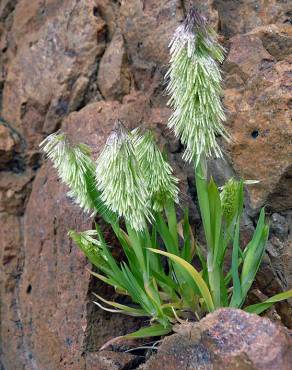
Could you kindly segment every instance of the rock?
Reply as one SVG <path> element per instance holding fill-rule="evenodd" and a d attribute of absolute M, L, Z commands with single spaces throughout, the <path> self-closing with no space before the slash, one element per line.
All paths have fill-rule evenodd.
<path fill-rule="evenodd" d="M 22 351 L 19 351 L 23 344 L 23 336 L 21 316 L 19 314 L 19 302 L 17 298 L 17 292 L 19 288 L 19 280 L 22 271 L 23 257 L 22 243 L 21 222 L 21 218 L 2 212 L 0 214 L 1 233 L 0 244 L 0 262 L 1 266 L 0 271 L 1 317 L 0 335 L 1 339 L 0 357 L 2 365 L 4 369 L 10 368 L 15 369 L 24 370 L 24 359 Z"/>
<path fill-rule="evenodd" d="M 238 87 L 246 83 L 248 79 L 256 75 L 264 68 L 275 63 L 274 58 L 266 51 L 260 38 L 253 35 L 248 34 L 246 35 L 242 35 L 234 36 L 230 41 L 230 49 L 227 57 L 224 63 L 224 69 L 228 74 L 226 81 L 226 87 L 229 88 Z M 237 83 L 232 83 L 234 79 Z M 241 80 L 241 83 L 237 82 Z"/>
<path fill-rule="evenodd" d="M 127 353 L 118 353 L 110 351 L 102 351 L 98 353 L 91 353 L 87 354 L 86 359 L 86 370 L 118 370 L 131 369 L 135 369 L 137 364 L 138 364 L 137 357 Z"/>
<path fill-rule="evenodd" d="M 117 32 L 114 36 L 104 54 L 101 59 L 99 67 L 98 76 L 98 83 L 103 97 L 109 100 L 120 100 L 124 95 L 128 94 L 130 90 L 131 78 L 128 68 L 127 63 L 127 56 L 125 51 L 123 38 L 120 32 Z"/>
<path fill-rule="evenodd" d="M 273 196 L 281 182 L 281 189 L 283 194 L 289 194 L 289 175 L 285 178 L 291 164 L 291 141 L 292 129 L 289 112 L 291 93 L 289 86 L 291 79 L 291 57 L 276 63 L 263 47 L 260 39 L 250 35 L 243 36 L 236 36 L 230 40 L 231 48 L 225 63 L 226 69 L 229 75 L 223 101 L 228 112 L 228 126 L 233 139 L 228 148 L 228 152 L 232 164 L 236 172 L 245 179 L 253 179 L 260 180 L 259 184 L 248 187 L 251 209 L 257 209 L 265 203 L 268 199 L 272 199 L 271 207 L 276 210 L 282 209 L 282 204 Z M 285 201 L 285 209 L 292 208 L 289 195 Z"/>
<path fill-rule="evenodd" d="M 279 215 L 281 214 L 275 213 L 271 215 L 271 222 L 270 229 L 273 234 L 278 237 L 282 239 L 286 239 L 287 238 L 289 229 L 287 221 L 284 216 Z"/>
<path fill-rule="evenodd" d="M 274 24 L 266 26 L 258 27 L 253 30 L 248 34 L 258 36 L 262 41 L 263 45 L 268 52 L 270 54 L 279 61 L 284 59 L 289 56 L 292 52 L 292 28 L 290 24 Z"/>
<path fill-rule="evenodd" d="M 12 160 L 15 147 L 17 142 L 17 138 L 16 137 L 12 135 L 11 130 L 3 124 L 2 125 L 0 120 L 0 170 L 5 168 L 6 164 L 10 162 Z"/>
<path fill-rule="evenodd" d="M 230 37 L 237 34 L 249 32 L 255 27 L 262 26 L 277 22 L 281 23 L 290 21 L 291 13 L 290 15 L 291 7 L 288 1 L 283 1 L 271 0 L 267 2 L 263 0 L 252 0 L 248 1 L 242 0 L 238 1 L 230 0 L 214 0 L 214 3 L 218 11 L 222 30 L 225 35 Z"/>
<path fill-rule="evenodd" d="M 27 196 L 30 192 L 32 179 L 33 181 L 34 173 L 30 170 L 23 173 L 2 172 L 2 176 L 0 176 L 0 212 L 6 212 L 17 215 L 22 215 L 24 211 L 25 205 L 25 201 Z"/>
<path fill-rule="evenodd" d="M 231 370 L 237 369 L 244 370 L 290 370 L 292 361 L 292 341 L 287 332 L 284 328 L 256 315 L 252 315 L 236 309 L 220 309 L 208 315 L 198 323 L 182 325 L 177 328 L 178 333 L 164 339 L 158 350 L 157 354 L 151 357 L 140 369 L 147 370 L 174 370 L 178 369 Z"/>
<path fill-rule="evenodd" d="M 292 241 L 290 237 L 290 240 L 286 241 L 285 245 L 284 246 L 283 257 L 284 273 L 287 280 L 287 284 L 289 289 L 292 289 Z"/>
<path fill-rule="evenodd" d="M 17 47 L 16 55 L 9 64 L 3 92 L 3 118 L 10 122 L 26 137 L 28 151 L 36 150 L 38 144 L 46 134 L 54 131 L 64 117 L 71 111 L 77 108 L 76 103 L 82 101 L 88 82 L 92 75 L 97 69 L 97 62 L 105 49 L 106 24 L 99 15 L 94 15 L 95 2 L 90 0 L 85 3 L 67 1 L 51 0 L 42 5 L 38 1 L 23 0 L 18 2 L 15 8 L 13 25 L 11 32 Z"/>
<path fill-rule="evenodd" d="M 282 172 L 276 185 L 273 191 L 269 194 L 267 203 L 270 205 L 271 209 L 278 211 L 284 211 L 291 208 L 292 200 L 291 186 L 290 186 L 292 179 L 292 166 L 288 166 L 283 173 Z M 289 152 L 289 148 L 288 146 L 288 150 Z"/>
<path fill-rule="evenodd" d="M 81 252 L 72 244 L 67 235 L 68 229 L 73 228 L 83 230 L 91 227 L 91 221 L 82 215 L 80 210 L 67 199 L 65 187 L 60 184 L 52 167 L 48 164 L 43 166 L 34 182 L 32 192 L 27 205 L 26 212 L 23 222 L 23 266 L 16 298 L 19 316 L 22 328 L 23 343 L 18 350 L 19 356 L 24 357 L 25 369 L 36 368 L 83 368 L 81 355 L 83 338 L 86 325 L 87 290 L 90 278 L 85 269 L 87 263 Z M 13 366 L 13 362 L 5 363 L 8 368 Z"/>

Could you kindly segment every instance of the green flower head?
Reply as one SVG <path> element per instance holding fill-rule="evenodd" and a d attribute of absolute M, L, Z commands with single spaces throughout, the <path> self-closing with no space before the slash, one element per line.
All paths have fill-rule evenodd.
<path fill-rule="evenodd" d="M 222 190 L 220 194 L 222 210 L 222 213 L 228 225 L 229 224 L 230 224 L 234 218 L 238 209 L 238 200 L 241 183 L 241 182 L 236 180 L 232 178 L 228 180 L 228 181 L 222 188 Z"/>
<path fill-rule="evenodd" d="M 133 136 L 133 141 L 135 152 L 149 192 L 151 200 L 151 204 L 154 211 L 162 211 L 167 200 L 171 199 L 178 204 L 178 186 L 177 188 L 178 179 L 173 174 L 173 169 L 165 159 L 156 144 L 153 133 L 148 131 L 142 135 L 138 130 L 134 130 L 132 134 Z"/>
<path fill-rule="evenodd" d="M 222 62 L 224 57 L 224 50 L 216 39 L 216 33 L 207 25 L 206 20 L 192 7 L 185 20 L 176 30 L 170 44 L 170 66 L 166 76 L 168 84 L 167 93 L 171 96 L 168 103 L 174 110 L 167 124 L 186 147 L 183 157 L 186 161 L 195 160 L 197 164 L 202 155 L 209 157 L 214 156 L 221 157 L 222 153 L 215 136 L 220 135 L 227 139 L 229 136 L 221 122 L 225 121 L 225 116 L 221 100 L 222 91 L 221 86 L 221 76 L 218 64 Z"/>
<path fill-rule="evenodd" d="M 87 181 L 88 175 L 94 173 L 94 163 L 90 156 L 91 153 L 90 148 L 83 144 L 73 145 L 70 144 L 65 134 L 61 132 L 57 132 L 48 136 L 40 145 L 43 151 L 52 162 L 57 171 L 60 178 L 70 189 L 68 195 L 75 200 L 78 205 L 86 211 L 94 211 L 94 206 L 93 201 L 88 192 L 88 186 Z"/>
<path fill-rule="evenodd" d="M 121 121 L 117 121 L 114 129 L 109 137 L 103 150 L 97 160 L 96 175 L 96 183 L 98 188 L 101 192 L 101 198 L 106 206 L 121 217 L 124 217 L 126 222 L 130 224 L 132 228 L 138 231 L 142 231 L 146 225 L 146 220 L 151 221 L 152 217 L 150 209 L 150 197 L 148 189 L 135 155 L 135 151 L 129 133 L 123 125 Z"/>

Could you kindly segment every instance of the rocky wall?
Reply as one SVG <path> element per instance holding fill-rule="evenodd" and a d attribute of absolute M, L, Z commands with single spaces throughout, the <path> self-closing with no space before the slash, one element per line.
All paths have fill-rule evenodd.
<path fill-rule="evenodd" d="M 246 214 L 242 229 L 243 239 L 250 236 L 261 206 L 265 205 L 271 222 L 271 233 L 266 255 L 256 284 L 262 294 L 270 295 L 292 286 L 292 128 L 291 119 L 292 97 L 292 5 L 288 0 L 195 0 L 191 1 L 177 0 L 1 0 L 0 5 L 0 102 L 1 106 L 0 129 L 0 253 L 1 367 L 8 370 L 102 369 L 108 357 L 100 359 L 96 351 L 107 339 L 136 329 L 142 322 L 102 312 L 93 305 L 91 292 L 96 289 L 111 298 L 115 293 L 92 280 L 86 270 L 87 261 L 67 237 L 68 228 L 83 230 L 91 227 L 92 220 L 81 212 L 67 197 L 65 187 L 60 184 L 52 167 L 43 161 L 38 149 L 39 141 L 60 127 L 69 134 L 72 140 L 86 142 L 97 155 L 116 118 L 123 119 L 129 128 L 143 124 L 154 129 L 161 143 L 167 145 L 177 173 L 181 179 L 182 199 L 193 209 L 193 221 L 199 235 L 200 223 L 195 204 L 194 174 L 181 161 L 181 147 L 165 127 L 170 112 L 166 105 L 163 77 L 168 65 L 168 45 L 173 31 L 191 4 L 195 5 L 203 12 L 218 31 L 228 53 L 222 67 L 224 78 L 224 102 L 228 119 L 227 126 L 234 140 L 225 146 L 226 161 L 210 161 L 210 169 L 219 183 L 232 174 L 248 179 L 258 179 L 260 183 L 247 188 Z M 276 317 L 291 327 L 291 306 L 287 303 L 277 306 Z M 120 355 L 118 369 L 134 369 L 137 364 L 130 355 Z"/>

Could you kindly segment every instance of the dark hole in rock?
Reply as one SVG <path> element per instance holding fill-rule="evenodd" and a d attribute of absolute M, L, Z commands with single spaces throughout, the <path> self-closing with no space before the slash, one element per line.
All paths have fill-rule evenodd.
<path fill-rule="evenodd" d="M 93 14 L 96 18 L 97 17 L 99 16 L 99 12 L 97 7 L 95 5 L 93 8 Z"/>
<path fill-rule="evenodd" d="M 29 284 L 26 290 L 26 293 L 29 294 L 30 294 L 32 290 L 32 286 L 33 285 Z"/>
<path fill-rule="evenodd" d="M 257 130 L 253 130 L 251 134 L 252 138 L 256 139 L 259 135 L 259 131 Z"/>

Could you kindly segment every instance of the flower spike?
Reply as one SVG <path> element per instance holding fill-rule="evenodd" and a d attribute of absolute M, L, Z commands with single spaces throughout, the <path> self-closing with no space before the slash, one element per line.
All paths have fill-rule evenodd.
<path fill-rule="evenodd" d="M 96 175 L 96 181 L 98 189 L 102 192 L 101 197 L 107 207 L 120 216 L 125 218 L 125 221 L 129 223 L 131 227 L 137 231 L 142 231 L 146 225 L 146 220 L 151 222 L 152 216 L 150 210 L 150 197 L 136 158 L 133 145 L 128 132 L 120 120 L 115 123 L 115 128 L 110 135 L 102 152 L 97 160 Z"/>
<path fill-rule="evenodd" d="M 132 132 L 133 136 L 133 143 L 138 161 L 149 191 L 152 203 L 152 207 L 154 211 L 162 211 L 167 200 L 171 199 L 178 204 L 178 186 L 177 188 L 178 179 L 173 174 L 173 170 L 169 163 L 165 159 L 155 142 L 154 135 L 148 130 L 145 134 L 141 134 L 136 129 Z"/>
<path fill-rule="evenodd" d="M 95 207 L 94 200 L 90 195 L 88 191 L 88 179 L 94 176 L 95 166 L 90 156 L 91 152 L 89 147 L 83 144 L 73 145 L 70 144 L 65 134 L 59 131 L 48 136 L 40 145 L 41 148 L 48 158 L 52 161 L 54 166 L 57 170 L 58 174 L 61 179 L 70 189 L 68 195 L 75 200 L 78 205 L 86 211 L 94 211 Z"/>
<path fill-rule="evenodd" d="M 225 119 L 225 115 L 221 101 L 222 90 L 221 85 L 221 76 L 218 64 L 224 60 L 224 48 L 216 41 L 216 34 L 207 24 L 206 19 L 199 14 L 195 9 L 191 8 L 184 22 L 176 30 L 170 45 L 170 68 L 166 75 L 168 81 L 167 92 L 170 96 L 168 104 L 175 110 L 168 121 L 168 126 L 186 147 L 183 157 L 188 162 L 194 159 L 198 163 L 202 155 L 209 157 L 213 156 L 222 157 L 222 153 L 215 136 L 220 135 L 229 140 L 229 135 L 222 124 Z"/>

